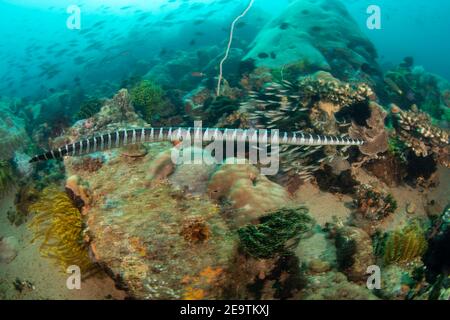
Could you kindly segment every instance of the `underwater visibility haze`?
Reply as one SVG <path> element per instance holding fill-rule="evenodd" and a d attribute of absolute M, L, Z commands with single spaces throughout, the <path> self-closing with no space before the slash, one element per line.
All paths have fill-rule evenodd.
<path fill-rule="evenodd" d="M 203 0 L 109 1 L 0 0 L 0 299 L 201 299 L 384 300 L 450 300 L 450 149 L 449 145 L 450 85 L 449 1 L 397 0 Z"/>

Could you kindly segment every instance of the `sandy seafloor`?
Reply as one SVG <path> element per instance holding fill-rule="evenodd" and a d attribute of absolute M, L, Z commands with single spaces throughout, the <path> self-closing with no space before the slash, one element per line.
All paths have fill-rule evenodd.
<path fill-rule="evenodd" d="M 64 274 L 60 267 L 54 264 L 52 260 L 40 256 L 39 249 L 39 242 L 31 243 L 32 236 L 33 236 L 26 223 L 16 227 L 9 222 L 7 216 L 8 210 L 14 209 L 14 191 L 11 191 L 5 198 L 0 201 L 0 235 L 5 237 L 14 236 L 19 242 L 18 254 L 14 260 L 8 264 L 4 263 L 0 264 L 0 299 L 49 299 L 53 300 L 68 299 L 123 299 L 125 296 L 124 292 L 116 289 L 113 281 L 110 277 L 103 273 L 97 274 L 88 278 L 82 282 L 80 291 L 76 289 L 72 290 L 67 289 L 66 281 L 69 274 Z M 29 281 L 35 286 L 35 290 L 25 289 L 21 292 L 17 291 L 14 287 L 13 282 L 18 278 L 23 281 Z"/>
<path fill-rule="evenodd" d="M 116 289 L 113 280 L 104 273 L 97 274 L 83 281 L 80 290 L 68 290 L 66 286 L 66 280 L 69 275 L 62 272 L 61 268 L 55 265 L 51 260 L 41 257 L 39 252 L 38 243 L 31 243 L 32 234 L 25 223 L 16 228 L 8 221 L 7 214 L 8 210 L 14 210 L 14 189 L 9 194 L 5 196 L 0 203 L 0 235 L 5 237 L 14 236 L 19 242 L 18 256 L 9 264 L 1 263 L 0 268 L 0 299 L 125 299 L 126 292 Z M 394 188 L 384 187 L 398 200 L 398 211 L 384 222 L 386 230 L 400 226 L 409 219 L 406 207 L 411 201 L 417 207 L 413 215 L 418 217 L 426 215 L 425 206 L 428 198 L 445 202 L 448 198 L 448 193 L 450 189 L 450 171 L 440 167 L 438 174 L 440 183 L 437 187 L 430 190 L 415 189 L 406 185 Z M 294 195 L 296 202 L 305 204 L 319 225 L 323 226 L 327 222 L 331 222 L 334 216 L 345 221 L 351 213 L 351 197 L 322 192 L 314 184 L 304 184 Z M 318 234 L 309 241 L 302 242 L 295 252 L 301 257 L 314 256 L 323 250 L 326 241 L 323 234 Z M 17 291 L 12 284 L 16 278 L 29 281 L 34 284 L 35 290 L 26 289 L 22 292 Z M 360 179 L 369 182 L 372 178 L 365 174 L 364 170 L 359 170 Z"/>

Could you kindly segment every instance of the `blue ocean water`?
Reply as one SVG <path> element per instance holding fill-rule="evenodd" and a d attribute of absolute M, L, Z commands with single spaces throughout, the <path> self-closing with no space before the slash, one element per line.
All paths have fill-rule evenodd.
<path fill-rule="evenodd" d="M 71 86 L 74 81 L 81 81 L 91 89 L 108 80 L 112 81 L 129 76 L 138 76 L 157 59 L 161 59 L 160 53 L 213 45 L 223 46 L 228 37 L 230 22 L 247 6 L 247 1 L 225 0 L 184 1 L 180 0 L 139 1 L 111 0 L 107 1 L 3 0 L 0 5 L 0 95 L 21 96 L 39 95 L 46 90 Z M 450 79 L 450 45 L 448 41 L 450 2 L 435 0 L 426 2 L 419 0 L 401 0 L 397 1 L 379 0 L 344 0 L 345 4 L 353 17 L 378 50 L 380 65 L 387 68 L 397 64 L 406 56 L 411 56 L 428 71 Z M 275 17 L 293 1 L 278 1 L 256 0 L 248 15 L 241 20 L 246 26 L 236 30 L 236 37 L 249 43 L 266 23 Z M 374 4 L 381 8 L 381 30 L 370 30 L 366 27 L 367 7 Z M 66 21 L 70 15 L 66 8 L 75 4 L 81 9 L 81 30 L 71 30 L 67 28 Z"/>

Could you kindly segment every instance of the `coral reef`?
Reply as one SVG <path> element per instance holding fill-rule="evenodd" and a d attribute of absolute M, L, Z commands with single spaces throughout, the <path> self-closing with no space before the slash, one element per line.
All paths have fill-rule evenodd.
<path fill-rule="evenodd" d="M 287 299 L 295 297 L 298 293 L 305 285 L 305 280 L 303 271 L 300 267 L 300 262 L 297 256 L 291 252 L 286 252 L 282 255 L 268 259 L 254 258 L 248 255 L 238 254 L 230 270 L 232 275 L 229 283 L 226 298 L 252 299 Z"/>
<path fill-rule="evenodd" d="M 17 226 L 21 225 L 28 220 L 29 216 L 29 206 L 38 200 L 39 196 L 39 191 L 33 183 L 28 183 L 20 186 L 18 191 L 16 194 L 14 202 L 15 206 L 15 210 L 11 210 L 8 214 L 8 218 L 11 223 Z"/>
<path fill-rule="evenodd" d="M 199 243 L 207 241 L 210 238 L 211 232 L 208 226 L 204 220 L 200 217 L 191 217 L 183 221 L 183 226 L 181 231 L 181 235 L 183 236 L 186 241 L 194 243 Z"/>
<path fill-rule="evenodd" d="M 257 66 L 264 66 L 272 68 L 283 68 L 287 69 L 291 66 L 297 68 L 298 63 L 307 66 L 307 71 L 312 72 L 320 70 L 330 71 L 342 77 L 348 78 L 354 76 L 375 75 L 379 74 L 378 67 L 376 62 L 377 54 L 375 48 L 359 29 L 355 22 L 350 16 L 343 4 L 335 0 L 322 0 L 318 1 L 295 1 L 262 29 L 253 42 L 245 59 L 251 58 L 255 60 Z"/>
<path fill-rule="evenodd" d="M 34 237 L 33 241 L 41 240 L 40 249 L 40 253 L 45 257 L 53 259 L 65 272 L 67 267 L 71 265 L 77 265 L 85 276 L 94 269 L 94 265 L 91 260 L 88 253 L 87 246 L 84 242 L 83 225 L 83 220 L 80 212 L 73 204 L 68 196 L 52 185 L 43 190 L 36 202 L 28 207 L 33 216 L 29 226 L 34 232 Z"/>
<path fill-rule="evenodd" d="M 391 110 L 395 120 L 395 128 L 399 139 L 404 143 L 406 147 L 413 151 L 413 152 L 416 157 L 425 158 L 431 156 L 435 162 L 447 167 L 450 167 L 450 157 L 449 132 L 445 130 L 433 125 L 431 121 L 431 117 L 426 113 L 420 111 L 416 108 L 414 108 L 410 111 L 404 111 L 394 105 Z"/>
<path fill-rule="evenodd" d="M 403 160 L 389 151 L 388 153 L 378 158 L 368 162 L 364 164 L 364 168 L 369 171 L 372 175 L 376 177 L 390 187 L 395 187 L 401 185 L 408 174 L 406 160 Z"/>
<path fill-rule="evenodd" d="M 203 163 L 197 164 L 185 164 L 181 163 L 174 168 L 173 172 L 168 179 L 173 186 L 192 194 L 202 194 L 206 193 L 210 177 L 215 172 L 216 168 L 215 160 L 208 151 L 197 147 L 191 147 L 183 149 L 183 156 L 190 155 L 192 159 L 201 159 Z M 170 169 L 171 164 L 174 165 L 171 162 L 166 164 Z"/>
<path fill-rule="evenodd" d="M 91 172 L 91 173 L 97 171 L 103 166 L 104 160 L 100 157 L 84 156 L 86 157 L 81 157 L 76 159 L 73 164 L 76 170 L 80 170 L 84 171 Z"/>
<path fill-rule="evenodd" d="M 265 176 L 261 175 L 258 169 L 252 165 L 248 164 L 236 164 L 237 159 L 233 158 L 228 158 L 212 176 L 208 187 L 208 191 L 212 199 L 223 201 L 228 201 L 235 210 L 232 213 L 231 222 L 237 226 L 242 226 L 248 223 L 256 220 L 262 216 L 268 211 L 284 207 L 288 204 L 290 199 L 286 190 L 279 185 L 271 181 Z"/>
<path fill-rule="evenodd" d="M 185 111 L 192 120 L 201 120 L 205 126 L 215 127 L 218 122 L 239 109 L 239 102 L 237 99 L 242 95 L 239 89 L 230 88 L 224 79 L 224 83 L 222 86 L 222 95 L 219 97 L 212 97 L 213 93 L 212 89 L 202 86 L 200 86 L 190 92 L 183 97 L 183 102 Z"/>
<path fill-rule="evenodd" d="M 89 184 L 85 181 L 78 175 L 73 175 L 68 177 L 65 184 L 65 190 L 75 206 L 83 213 L 88 209 L 92 201 L 92 195 L 89 188 Z M 86 174 L 93 173 L 88 171 L 83 168 L 77 172 L 82 172 Z M 74 168 L 80 168 L 75 160 Z"/>
<path fill-rule="evenodd" d="M 277 254 L 284 254 L 288 251 L 297 246 L 302 234 L 310 230 L 313 225 L 313 221 L 309 215 L 307 207 L 299 207 L 297 208 L 283 208 L 264 216 L 259 219 L 259 224 L 245 226 L 238 229 L 238 233 L 240 240 L 241 246 L 246 253 L 256 258 L 270 258 Z"/>
<path fill-rule="evenodd" d="M 416 105 L 422 111 L 427 113 L 436 120 L 445 119 L 446 110 L 448 110 L 448 92 L 450 85 L 446 80 L 436 75 L 428 73 L 422 68 L 417 66 L 413 66 L 413 60 L 408 63 L 404 63 L 388 71 L 384 76 L 385 86 L 390 101 L 394 103 L 404 110 L 409 110 L 411 106 Z"/>

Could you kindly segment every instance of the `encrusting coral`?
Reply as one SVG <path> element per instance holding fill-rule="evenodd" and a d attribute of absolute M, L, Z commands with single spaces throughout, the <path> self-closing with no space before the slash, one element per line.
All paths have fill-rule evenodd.
<path fill-rule="evenodd" d="M 313 220 L 308 214 L 308 209 L 305 207 L 299 207 L 297 208 L 283 208 L 270 213 L 259 219 L 259 224 L 245 226 L 238 229 L 238 233 L 240 240 L 241 246 L 246 253 L 256 258 L 270 258 L 277 254 L 281 254 L 285 253 L 291 249 L 296 247 L 302 235 L 311 229 L 314 224 Z"/>
<path fill-rule="evenodd" d="M 71 201 L 67 194 L 61 191 L 56 186 L 51 186 L 44 189 L 39 196 L 39 199 L 28 208 L 33 215 L 32 219 L 30 223 L 30 227 L 34 232 L 33 242 L 41 239 L 40 252 L 42 256 L 53 259 L 57 265 L 63 268 L 64 273 L 68 266 L 74 265 L 78 266 L 84 275 L 89 272 L 94 270 L 94 265 L 91 260 L 88 253 L 87 246 L 84 242 L 83 229 L 83 222 L 81 214 Z"/>

